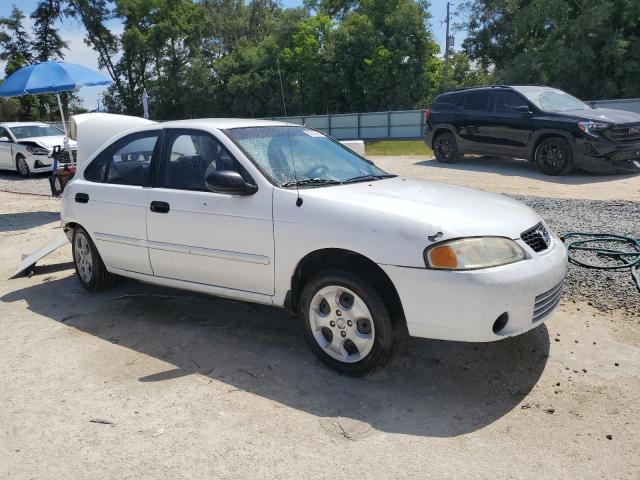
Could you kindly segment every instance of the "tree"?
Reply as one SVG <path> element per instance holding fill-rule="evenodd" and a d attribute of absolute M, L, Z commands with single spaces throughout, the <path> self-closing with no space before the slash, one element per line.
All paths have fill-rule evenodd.
<path fill-rule="evenodd" d="M 39 2 L 31 16 L 34 21 L 32 51 L 36 61 L 41 62 L 57 58 L 64 59 L 63 49 L 68 49 L 68 43 L 61 38 L 58 31 L 54 26 L 56 20 L 60 17 L 61 11 L 61 7 L 60 0 L 44 0 Z"/>
<path fill-rule="evenodd" d="M 0 18 L 0 59 L 7 62 L 5 73 L 9 75 L 18 69 L 24 66 L 53 59 L 64 59 L 63 50 L 67 48 L 67 43 L 62 40 L 55 26 L 55 21 L 59 18 L 61 6 L 59 0 L 41 0 L 30 17 L 34 20 L 33 29 L 31 35 L 24 27 L 25 16 L 21 10 L 14 6 L 10 16 L 5 18 Z M 20 96 L 17 101 L 20 106 L 17 115 L 21 120 L 44 119 L 54 119 L 58 108 L 57 101 L 53 95 L 39 95 L 37 96 Z M 62 96 L 64 110 L 68 111 L 69 99 L 74 100 L 74 94 L 65 92 Z"/>
<path fill-rule="evenodd" d="M 476 0 L 467 5 L 469 15 L 468 36 L 463 45 L 470 58 L 486 68 L 492 66 L 499 77 L 507 83 L 539 83 L 553 85 L 586 99 L 640 96 L 640 2 L 635 0 L 514 0 Z"/>

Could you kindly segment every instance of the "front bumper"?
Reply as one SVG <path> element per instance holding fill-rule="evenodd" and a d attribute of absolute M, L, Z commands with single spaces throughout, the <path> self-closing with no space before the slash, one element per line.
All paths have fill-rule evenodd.
<path fill-rule="evenodd" d="M 598 139 L 576 138 L 573 147 L 573 159 L 575 167 L 583 169 L 592 173 L 606 174 L 625 173 L 640 173 L 640 142 L 622 143 L 616 143 Z"/>
<path fill-rule="evenodd" d="M 528 259 L 504 266 L 471 271 L 448 271 L 381 265 L 397 289 L 403 308 L 410 336 L 437 339 L 476 342 L 489 342 L 523 333 L 541 324 L 559 303 L 561 286 L 567 270 L 567 254 L 564 245 L 557 237 L 553 237 L 553 243 L 544 253 L 538 254 L 531 251 Z M 496 334 L 492 328 L 496 319 L 505 313 L 509 316 L 505 327 Z M 523 248 L 529 248 L 522 242 Z"/>
<path fill-rule="evenodd" d="M 46 155 L 32 155 L 26 158 L 30 169 L 33 173 L 48 172 L 52 171 L 53 165 L 53 159 Z"/>

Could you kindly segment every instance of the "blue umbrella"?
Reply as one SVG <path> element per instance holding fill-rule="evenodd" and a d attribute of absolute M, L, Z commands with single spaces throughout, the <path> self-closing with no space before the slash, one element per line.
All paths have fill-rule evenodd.
<path fill-rule="evenodd" d="M 59 92 L 74 90 L 83 86 L 92 86 L 109 85 L 112 81 L 100 73 L 80 65 L 56 61 L 47 61 L 40 63 L 23 67 L 6 78 L 0 87 L 0 96 L 9 97 L 31 94 L 38 94 L 55 93 L 57 98 L 66 136 L 67 130 L 61 103 Z"/>

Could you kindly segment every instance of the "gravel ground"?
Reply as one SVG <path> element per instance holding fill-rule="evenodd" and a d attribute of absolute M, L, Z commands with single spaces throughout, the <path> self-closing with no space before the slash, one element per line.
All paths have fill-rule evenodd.
<path fill-rule="evenodd" d="M 570 231 L 617 234 L 640 238 L 640 202 L 557 199 L 516 195 L 510 195 L 526 204 L 538 212 L 553 230 L 560 235 Z M 565 286 L 565 299 L 569 301 L 585 300 L 601 311 L 620 309 L 631 316 L 640 316 L 640 294 L 633 281 L 629 270 L 610 271 L 587 269 L 570 264 Z"/>
<path fill-rule="evenodd" d="M 0 172 L 0 191 L 15 193 L 19 193 L 50 196 L 51 192 L 48 180 L 49 174 L 47 173 L 36 174 L 28 179 L 23 178 L 15 172 Z"/>

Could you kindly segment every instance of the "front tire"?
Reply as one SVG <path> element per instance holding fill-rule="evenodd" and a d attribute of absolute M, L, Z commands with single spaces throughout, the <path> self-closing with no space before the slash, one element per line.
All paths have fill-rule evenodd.
<path fill-rule="evenodd" d="M 29 167 L 24 156 L 19 154 L 18 154 L 15 161 L 16 163 L 16 169 L 19 174 L 24 178 L 29 178 L 31 174 L 30 168 Z"/>
<path fill-rule="evenodd" d="M 83 287 L 89 291 L 94 292 L 109 288 L 114 284 L 116 276 L 112 273 L 108 272 L 94 244 L 86 230 L 81 227 L 77 227 L 74 231 L 72 239 L 72 250 L 75 268 L 78 279 Z"/>
<path fill-rule="evenodd" d="M 442 163 L 450 163 L 455 162 L 458 158 L 458 150 L 456 141 L 452 133 L 448 132 L 443 132 L 436 136 L 433 142 L 433 149 L 436 160 Z"/>
<path fill-rule="evenodd" d="M 329 270 L 314 275 L 304 286 L 300 301 L 300 316 L 305 337 L 311 349 L 323 363 L 341 372 L 356 376 L 363 375 L 387 362 L 395 349 L 398 337 L 397 328 L 393 323 L 388 309 L 378 292 L 368 283 L 357 276 L 345 271 Z"/>
<path fill-rule="evenodd" d="M 545 174 L 555 176 L 568 174 L 573 169 L 572 154 L 570 147 L 564 139 L 559 137 L 551 137 L 543 140 L 536 149 L 535 154 L 535 162 L 540 170 Z"/>

